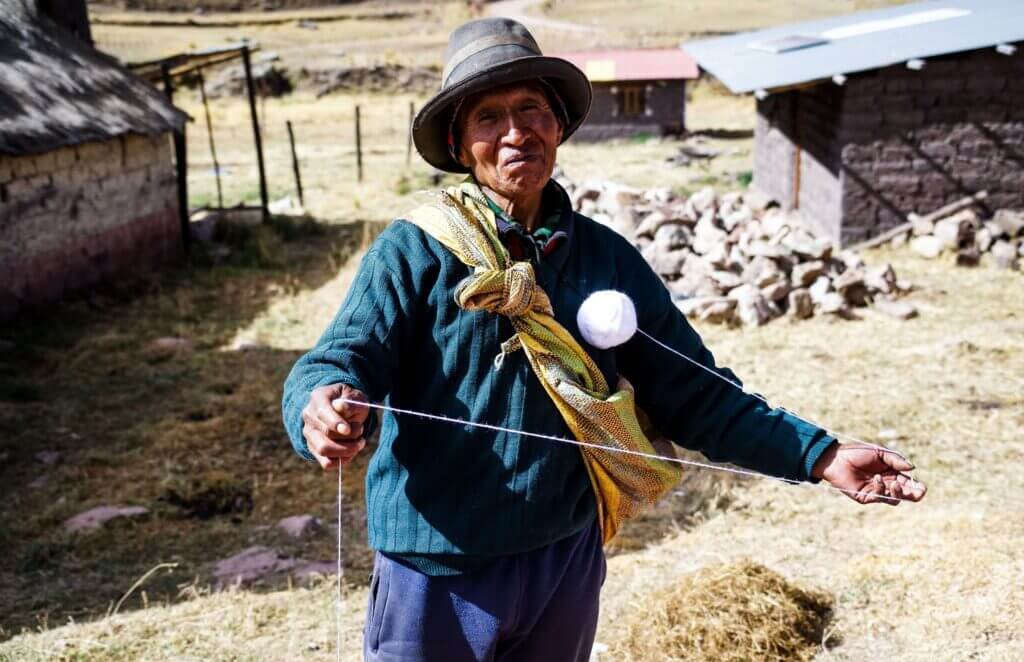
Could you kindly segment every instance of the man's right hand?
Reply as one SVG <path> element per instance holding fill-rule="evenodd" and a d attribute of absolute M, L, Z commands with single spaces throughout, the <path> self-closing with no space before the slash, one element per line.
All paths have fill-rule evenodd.
<path fill-rule="evenodd" d="M 362 392 L 344 384 L 334 384 L 320 387 L 312 391 L 308 404 L 302 411 L 303 433 L 308 449 L 324 470 L 336 469 L 352 461 L 365 446 L 363 435 L 364 424 L 369 415 L 369 407 L 344 401 L 349 400 L 368 402 L 367 398 Z"/>

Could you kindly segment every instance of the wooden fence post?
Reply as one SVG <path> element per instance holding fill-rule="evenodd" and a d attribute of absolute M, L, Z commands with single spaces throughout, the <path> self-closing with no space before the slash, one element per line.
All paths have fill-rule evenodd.
<path fill-rule="evenodd" d="M 294 134 L 292 124 L 290 120 L 286 120 L 286 125 L 290 143 L 294 174 L 299 204 L 304 207 L 304 199 L 299 162 L 296 151 Z"/>
<path fill-rule="evenodd" d="M 196 70 L 197 79 L 200 91 L 202 104 L 203 104 L 208 135 L 208 141 L 214 168 L 217 192 L 218 208 L 224 209 L 220 168 L 215 145 L 210 108 L 205 90 L 205 82 L 201 67 Z"/>
<path fill-rule="evenodd" d="M 242 57 L 252 124 L 258 164 L 261 204 L 263 219 L 267 220 L 269 215 L 268 208 L 268 195 L 263 154 L 261 133 L 256 108 L 255 92 L 251 69 L 250 52 L 248 46 L 244 46 L 242 50 Z"/>
<path fill-rule="evenodd" d="M 355 111 L 355 135 L 357 164 L 357 178 L 359 182 L 362 182 L 363 178 L 362 155 L 361 144 L 361 133 L 360 110 L 360 106 L 356 104 Z"/>
<path fill-rule="evenodd" d="M 413 135 L 412 131 L 414 118 L 414 102 L 410 101 L 409 106 L 409 119 L 407 127 L 408 131 L 407 145 L 406 162 L 407 167 L 410 164 L 413 141 Z"/>

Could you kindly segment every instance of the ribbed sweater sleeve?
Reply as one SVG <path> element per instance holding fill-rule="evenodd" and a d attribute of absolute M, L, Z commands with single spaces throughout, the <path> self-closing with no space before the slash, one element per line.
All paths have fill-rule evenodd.
<path fill-rule="evenodd" d="M 373 244 L 363 258 L 348 292 L 334 318 L 314 347 L 297 361 L 284 384 L 282 406 L 284 424 L 293 447 L 304 458 L 312 460 L 302 433 L 302 412 L 313 390 L 323 385 L 344 383 L 362 391 L 373 401 L 380 402 L 390 391 L 399 369 L 400 348 L 414 325 L 420 290 L 423 286 L 427 264 L 424 259 L 409 260 L 409 243 L 414 234 L 407 223 L 398 222 L 389 227 Z M 376 416 L 371 415 L 366 434 L 371 434 L 376 424 Z"/>
<path fill-rule="evenodd" d="M 635 386 L 637 402 L 664 435 L 680 445 L 700 452 L 714 461 L 729 462 L 757 471 L 794 480 L 810 480 L 810 473 L 820 454 L 835 440 L 820 428 L 806 423 L 781 409 L 773 408 L 709 372 L 713 371 L 740 385 L 740 379 L 728 369 L 716 366 L 714 357 L 672 301 L 669 293 L 657 276 L 630 245 L 620 252 L 622 262 L 619 273 L 628 274 L 626 291 L 632 293 L 637 305 L 639 327 L 658 340 L 700 363 L 706 370 L 670 353 L 639 334 L 619 348 L 619 365 L 623 375 Z"/>

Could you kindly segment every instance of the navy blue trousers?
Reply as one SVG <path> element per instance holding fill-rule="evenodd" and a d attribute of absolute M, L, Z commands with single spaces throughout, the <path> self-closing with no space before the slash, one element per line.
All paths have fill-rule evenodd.
<path fill-rule="evenodd" d="M 589 659 L 598 620 L 599 596 L 607 569 L 597 522 L 580 533 L 534 551 L 501 557 L 483 567 L 455 576 L 428 576 L 380 553 L 376 555 L 364 636 L 364 658 L 369 662 L 413 661 L 446 662 L 478 661 L 585 662 Z"/>

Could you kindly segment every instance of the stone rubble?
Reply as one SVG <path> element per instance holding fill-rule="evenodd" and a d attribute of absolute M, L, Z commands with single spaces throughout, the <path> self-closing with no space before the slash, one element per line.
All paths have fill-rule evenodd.
<path fill-rule="evenodd" d="M 68 519 L 64 524 L 65 531 L 69 533 L 78 533 L 96 530 L 101 528 L 109 521 L 120 518 L 137 518 L 148 514 L 148 509 L 140 506 L 98 506 Z"/>
<path fill-rule="evenodd" d="M 283 530 L 286 534 L 293 538 L 303 538 L 313 533 L 322 527 L 322 523 L 320 519 L 314 516 L 306 514 L 307 515 L 299 515 L 282 518 L 278 523 L 278 527 Z"/>
<path fill-rule="evenodd" d="M 219 560 L 214 564 L 213 573 L 219 587 L 235 586 L 254 583 L 262 580 L 289 575 L 295 580 L 308 582 L 319 576 L 330 576 L 337 573 L 336 561 L 322 560 L 311 560 L 290 557 L 276 549 L 255 545 L 227 558 Z"/>
<path fill-rule="evenodd" d="M 1024 253 L 1024 211 L 1000 209 L 989 219 L 982 219 L 972 207 L 933 221 L 917 217 L 912 217 L 909 244 L 910 249 L 925 259 L 935 259 L 946 253 L 955 252 L 957 266 L 976 266 L 982 263 L 983 256 L 990 255 L 993 264 L 1001 269 L 1020 269 L 1020 258 Z M 899 235 L 891 242 L 896 246 L 906 240 L 905 235 Z"/>
<path fill-rule="evenodd" d="M 733 325 L 759 326 L 779 317 L 806 319 L 822 313 L 849 319 L 853 309 L 880 304 L 890 316 L 905 320 L 915 315 L 912 305 L 901 302 L 897 311 L 893 301 L 910 287 L 900 283 L 890 264 L 868 267 L 857 253 L 836 250 L 831 241 L 814 236 L 800 224 L 798 218 L 756 200 L 747 201 L 745 193 L 736 191 L 720 194 L 708 186 L 684 198 L 665 188 L 639 189 L 608 182 L 575 184 L 562 178 L 558 181 L 567 189 L 576 210 L 611 228 L 633 243 L 666 285 L 680 310 L 688 317 L 703 321 Z M 941 246 L 961 241 L 964 234 L 956 220 L 941 225 L 940 236 L 914 237 Z"/>

